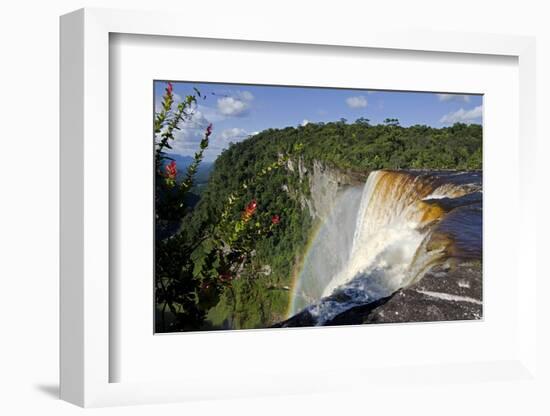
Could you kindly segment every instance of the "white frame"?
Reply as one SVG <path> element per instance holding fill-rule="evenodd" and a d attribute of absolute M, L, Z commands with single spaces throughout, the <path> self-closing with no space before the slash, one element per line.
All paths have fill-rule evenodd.
<path fill-rule="evenodd" d="M 246 37 L 235 35 L 230 25 L 217 24 L 207 28 L 201 22 L 186 18 L 185 30 L 174 29 L 183 16 L 171 13 L 134 12 L 97 9 L 83 9 L 61 17 L 61 349 L 61 398 L 81 406 L 97 406 L 175 401 L 213 397 L 216 393 L 199 392 L 189 388 L 190 380 L 179 383 L 109 383 L 109 299 L 109 33 L 118 33 L 343 46 L 454 53 L 501 55 L 517 57 L 519 61 L 520 104 L 519 109 L 521 146 L 519 150 L 521 210 L 520 241 L 535 241 L 536 219 L 528 209 L 535 204 L 535 192 L 531 178 L 535 176 L 535 42 L 533 38 L 498 35 L 451 33 L 381 31 L 365 29 L 359 38 L 351 31 L 328 36 L 321 26 L 310 26 L 307 32 L 291 28 L 281 31 L 275 22 L 263 26 Z M 520 262 L 525 279 L 519 289 L 520 354 L 515 361 L 503 363 L 499 370 L 505 368 L 520 378 L 536 376 L 536 315 L 535 290 L 536 284 L 535 253 L 520 247 Z M 332 391 L 337 384 L 322 383 L 300 390 L 301 382 L 295 382 L 292 391 Z M 453 374 L 466 376 L 467 368 L 455 369 L 448 365 Z M 246 395 L 267 393 L 260 388 Z"/>

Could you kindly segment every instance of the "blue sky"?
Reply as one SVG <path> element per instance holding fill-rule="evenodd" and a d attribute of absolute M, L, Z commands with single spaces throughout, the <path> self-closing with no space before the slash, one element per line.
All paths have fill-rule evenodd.
<path fill-rule="evenodd" d="M 176 101 L 194 93 L 193 88 L 197 88 L 206 99 L 200 99 L 194 111 L 193 117 L 183 125 L 176 138 L 174 145 L 174 152 L 185 156 L 192 156 L 198 148 L 198 144 L 208 123 L 213 123 L 213 132 L 209 146 L 205 153 L 205 161 L 213 161 L 230 142 L 237 142 L 268 128 L 280 128 L 300 125 L 312 122 L 326 122 L 335 121 L 345 118 L 351 123 L 361 117 L 369 118 L 372 124 L 379 124 L 386 118 L 398 118 L 402 126 L 421 124 L 437 127 L 452 125 L 456 122 L 471 123 L 481 123 L 482 109 L 482 95 L 470 95 L 385 91 L 346 89 L 312 88 L 180 82 L 172 82 Z M 155 81 L 155 109 L 157 110 L 167 82 Z"/>

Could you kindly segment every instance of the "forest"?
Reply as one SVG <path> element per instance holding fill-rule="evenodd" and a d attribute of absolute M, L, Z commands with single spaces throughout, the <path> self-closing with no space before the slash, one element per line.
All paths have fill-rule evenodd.
<path fill-rule="evenodd" d="M 169 148 L 157 148 L 156 200 L 157 204 L 156 238 L 156 332 L 199 330 L 259 328 L 268 327 L 285 319 L 295 266 L 299 264 L 315 221 L 302 202 L 310 193 L 309 181 L 287 166 L 299 160 L 310 168 L 315 160 L 329 167 L 367 175 L 370 171 L 380 169 L 435 169 L 480 170 L 482 166 L 482 126 L 475 124 L 455 124 L 449 127 L 437 128 L 421 125 L 402 127 L 397 119 L 386 119 L 384 123 L 373 125 L 363 117 L 351 123 L 343 119 L 328 123 L 310 123 L 304 126 L 268 129 L 230 146 L 216 159 L 207 184 L 198 191 L 193 187 L 192 178 L 201 162 L 202 153 L 195 155 L 196 164 L 184 179 L 174 173 L 175 163 L 167 164 L 170 159 Z M 166 206 L 173 205 L 174 189 L 199 195 L 198 202 L 185 206 L 181 202 L 176 214 L 166 215 Z M 170 121 L 169 106 L 165 106 L 167 113 L 158 125 L 156 144 L 161 143 Z M 200 146 L 206 148 L 211 131 L 210 125 Z"/>

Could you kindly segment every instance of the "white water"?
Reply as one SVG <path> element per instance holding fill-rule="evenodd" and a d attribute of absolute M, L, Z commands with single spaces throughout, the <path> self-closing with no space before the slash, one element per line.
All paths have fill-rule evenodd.
<path fill-rule="evenodd" d="M 347 263 L 353 242 L 353 234 L 356 227 L 356 219 L 361 198 L 361 188 L 349 188 L 338 195 L 333 206 L 326 210 L 331 212 L 319 228 L 308 252 L 299 280 L 291 311 L 291 315 L 316 302 L 321 298 L 326 287 L 337 273 L 341 271 Z"/>
<path fill-rule="evenodd" d="M 368 303 L 389 295 L 418 279 L 429 267 L 438 253 L 424 251 L 423 244 L 430 232 L 429 223 L 440 216 L 443 212 L 434 212 L 433 206 L 421 201 L 428 195 L 434 191 L 429 182 L 419 176 L 393 172 L 375 171 L 370 174 L 363 190 L 357 214 L 351 247 L 345 255 L 346 259 L 340 270 L 325 281 L 321 299 L 307 309 L 316 318 L 317 324 L 321 325 L 347 309 Z M 448 189 L 438 189 L 443 195 Z M 321 263 L 316 268 L 324 268 Z M 342 252 L 337 257 L 342 258 Z M 322 256 L 318 261 L 324 261 Z"/>
<path fill-rule="evenodd" d="M 454 198 L 459 197 L 464 195 L 469 192 L 462 186 L 450 183 L 445 183 L 438 187 L 431 193 L 427 196 L 423 198 L 424 200 L 437 199 L 450 198 Z"/>
<path fill-rule="evenodd" d="M 356 277 L 367 274 L 381 274 L 383 279 L 384 294 L 388 291 L 394 291 L 401 287 L 408 267 L 412 260 L 426 233 L 418 230 L 424 212 L 416 208 L 416 202 L 414 184 L 412 184 L 403 192 L 404 187 L 397 184 L 390 189 L 390 195 L 377 193 L 386 189 L 380 189 L 380 180 L 384 172 L 376 171 L 370 175 L 365 186 L 357 220 L 351 252 L 347 264 L 343 270 L 331 280 L 323 292 L 323 296 L 330 296 L 335 289 L 347 283 Z"/>

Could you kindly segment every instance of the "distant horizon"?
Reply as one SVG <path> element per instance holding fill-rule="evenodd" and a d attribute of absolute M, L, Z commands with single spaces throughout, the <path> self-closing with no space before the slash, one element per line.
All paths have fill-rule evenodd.
<path fill-rule="evenodd" d="M 178 132 L 171 154 L 192 157 L 198 149 L 198 145 L 208 124 L 214 124 L 209 147 L 204 154 L 206 162 L 213 162 L 230 143 L 237 143 L 264 130 L 303 126 L 309 123 L 330 123 L 344 119 L 351 124 L 360 118 L 367 118 L 372 125 L 382 124 L 386 118 L 397 118 L 402 128 L 414 125 L 424 125 L 434 128 L 451 127 L 454 123 L 482 124 L 482 106 L 483 96 L 479 94 L 462 94 L 352 89 L 315 87 L 273 86 L 213 83 L 180 82 L 172 82 L 175 100 L 178 101 L 191 94 L 196 94 L 195 88 L 200 91 L 202 98 L 199 98 L 193 115 Z M 163 92 L 169 81 L 154 81 L 154 105 L 157 112 Z"/>

